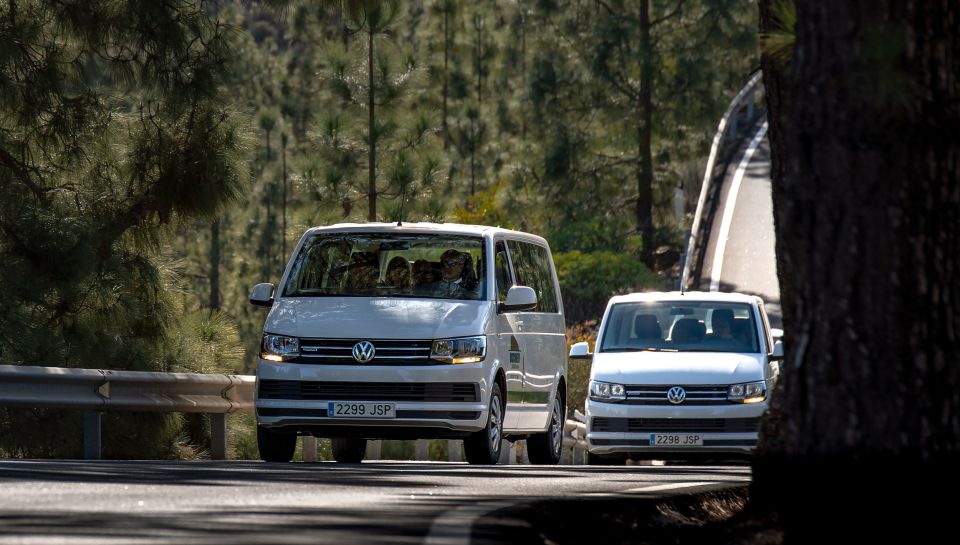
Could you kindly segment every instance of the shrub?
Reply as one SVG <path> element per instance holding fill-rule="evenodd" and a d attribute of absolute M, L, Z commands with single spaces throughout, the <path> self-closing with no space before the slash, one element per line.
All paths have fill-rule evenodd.
<path fill-rule="evenodd" d="M 555 262 L 564 304 L 564 311 L 568 322 L 575 323 L 600 318 L 607 302 L 612 295 L 654 288 L 660 289 L 663 282 L 634 256 L 604 251 L 587 253 L 576 251 L 553 254 Z"/>

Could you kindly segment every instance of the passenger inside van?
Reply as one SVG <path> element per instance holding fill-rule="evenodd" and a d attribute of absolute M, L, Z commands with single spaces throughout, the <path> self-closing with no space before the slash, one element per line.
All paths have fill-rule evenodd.
<path fill-rule="evenodd" d="M 379 261 L 376 253 L 372 252 L 356 252 L 351 255 L 347 276 L 347 289 L 352 291 L 361 290 L 368 290 L 376 287 L 379 276 Z"/>
<path fill-rule="evenodd" d="M 403 256 L 396 256 L 389 261 L 385 276 L 385 284 L 398 290 L 403 291 L 408 291 L 412 286 L 411 272 L 409 262 Z"/>
<path fill-rule="evenodd" d="M 432 294 L 434 285 L 440 276 L 435 275 L 433 264 L 429 261 L 422 259 L 418 259 L 413 263 L 412 270 L 412 277 L 414 290 L 417 294 L 424 295 Z"/>

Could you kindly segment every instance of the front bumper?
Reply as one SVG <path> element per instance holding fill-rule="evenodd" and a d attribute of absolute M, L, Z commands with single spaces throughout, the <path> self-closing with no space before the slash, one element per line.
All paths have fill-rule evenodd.
<path fill-rule="evenodd" d="M 635 405 L 596 402 L 588 399 L 586 403 L 586 414 L 587 450 L 594 454 L 630 453 L 707 455 L 712 454 L 749 454 L 756 446 L 758 438 L 759 420 L 768 407 L 768 401 L 752 404 L 738 404 L 683 406 Z M 651 435 L 656 434 L 697 434 L 703 437 L 703 446 L 651 446 Z"/>
<path fill-rule="evenodd" d="M 489 370 L 484 362 L 472 364 L 415 366 L 334 365 L 281 363 L 260 359 L 258 364 L 255 406 L 259 426 L 326 437 L 409 438 L 430 437 L 462 437 L 485 427 L 490 384 Z M 396 418 L 330 418 L 327 413 L 329 402 L 386 402 L 395 405 Z"/>

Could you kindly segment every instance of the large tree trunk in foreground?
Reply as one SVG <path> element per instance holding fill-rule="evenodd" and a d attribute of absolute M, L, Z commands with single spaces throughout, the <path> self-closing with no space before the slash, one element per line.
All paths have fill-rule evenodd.
<path fill-rule="evenodd" d="M 753 499 L 780 512 L 788 542 L 834 541 L 843 536 L 919 536 L 951 522 L 952 501 L 934 500 L 937 491 L 951 493 L 960 472 L 960 277 L 960 97 L 960 5 L 942 0 L 927 2 L 797 0 L 796 48 L 788 69 L 772 76 L 784 86 L 769 97 L 770 115 L 781 123 L 771 123 L 778 261 L 787 347 L 779 404 L 782 410 L 778 429 L 766 427 L 754 469 Z M 761 14 L 771 4 L 761 0 Z"/>

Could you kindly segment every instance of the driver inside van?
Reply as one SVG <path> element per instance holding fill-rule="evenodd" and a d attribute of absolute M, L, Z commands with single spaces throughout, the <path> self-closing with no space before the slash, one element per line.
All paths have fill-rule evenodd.
<path fill-rule="evenodd" d="M 459 298 L 472 295 L 478 284 L 476 274 L 473 269 L 472 261 L 468 253 L 458 251 L 450 248 L 441 255 L 441 279 L 436 284 L 433 296 Z"/>

